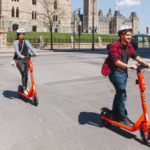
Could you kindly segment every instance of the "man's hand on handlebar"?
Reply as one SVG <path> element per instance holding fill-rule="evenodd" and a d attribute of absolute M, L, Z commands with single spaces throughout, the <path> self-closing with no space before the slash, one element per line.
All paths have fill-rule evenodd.
<path fill-rule="evenodd" d="M 150 63 L 147 64 L 148 67 L 146 68 L 150 68 Z"/>
<path fill-rule="evenodd" d="M 135 70 L 137 70 L 137 66 L 135 65 L 129 65 L 129 68 Z"/>

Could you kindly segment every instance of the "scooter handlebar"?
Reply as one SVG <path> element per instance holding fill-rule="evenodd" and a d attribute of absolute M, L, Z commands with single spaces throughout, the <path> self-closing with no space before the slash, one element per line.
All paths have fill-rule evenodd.
<path fill-rule="evenodd" d="M 135 66 L 137 66 L 137 72 L 139 72 L 144 69 L 149 69 L 149 66 L 147 65 L 142 64 L 144 63 L 139 63 Z"/>
<path fill-rule="evenodd" d="M 144 65 L 143 63 L 138 63 L 137 65 L 136 63 L 137 69 L 138 71 L 142 70 L 146 68 L 147 69 L 149 69 L 148 65 Z M 135 70 L 133 69 L 135 68 L 131 67 L 132 70 Z"/>

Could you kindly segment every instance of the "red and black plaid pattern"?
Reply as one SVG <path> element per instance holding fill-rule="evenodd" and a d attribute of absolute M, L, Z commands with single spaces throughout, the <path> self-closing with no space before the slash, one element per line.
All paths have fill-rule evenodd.
<path fill-rule="evenodd" d="M 102 73 L 102 75 L 106 76 L 116 67 L 115 63 L 122 58 L 124 50 L 123 46 L 120 41 L 121 40 L 114 42 L 110 47 L 109 51 L 108 56 L 104 62 L 101 73 Z M 131 58 L 135 59 L 138 56 L 134 50 L 131 44 L 129 43 L 128 42 L 126 49 L 128 56 L 128 61 Z"/>

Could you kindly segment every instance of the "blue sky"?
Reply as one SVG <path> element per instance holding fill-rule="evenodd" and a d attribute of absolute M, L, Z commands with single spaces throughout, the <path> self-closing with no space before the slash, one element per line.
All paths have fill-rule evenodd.
<path fill-rule="evenodd" d="M 146 27 L 149 27 L 150 28 L 150 0 L 134 0 L 136 1 L 140 1 L 141 4 L 139 5 L 126 6 L 122 6 L 118 7 L 118 9 L 122 15 L 126 17 L 130 17 L 131 12 L 136 12 L 140 22 L 139 23 L 139 31 L 142 33 L 146 33 Z M 102 9 L 104 15 L 107 15 L 109 8 L 113 9 L 112 10 L 113 15 L 114 15 L 115 7 L 115 0 L 98 0 L 98 9 Z M 81 7 L 81 13 L 83 13 L 83 0 L 72 0 L 72 10 L 74 10 L 80 7 Z M 119 3 L 123 0 L 118 0 L 118 4 Z M 124 0 L 127 1 L 133 1 L 131 0 Z M 150 29 L 148 30 L 150 31 Z"/>

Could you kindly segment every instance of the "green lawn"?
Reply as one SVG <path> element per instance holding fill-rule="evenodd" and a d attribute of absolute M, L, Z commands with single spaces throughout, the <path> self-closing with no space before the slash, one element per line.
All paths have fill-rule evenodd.
<path fill-rule="evenodd" d="M 35 41 L 35 43 L 38 43 L 38 37 L 42 35 L 44 39 L 44 43 L 47 37 L 47 41 L 50 41 L 50 37 L 51 37 L 49 32 L 26 32 L 25 37 L 27 39 L 33 41 Z M 65 40 L 70 40 L 70 37 L 74 35 L 71 33 L 53 33 L 53 39 L 57 39 L 58 42 L 58 39 Z M 104 38 L 104 42 L 107 39 L 115 39 L 115 40 L 119 38 L 118 35 L 114 35 L 108 34 L 110 35 L 95 34 L 94 38 L 96 41 L 98 36 L 100 36 L 103 40 Z M 13 41 L 16 37 L 16 32 L 10 31 L 8 31 L 7 36 L 7 41 L 10 43 L 14 42 Z M 91 40 L 92 38 L 92 34 L 81 34 L 81 37 L 80 38 L 83 40 L 87 40 L 87 39 Z M 79 39 L 79 38 L 78 34 L 77 33 L 75 39 Z"/>

